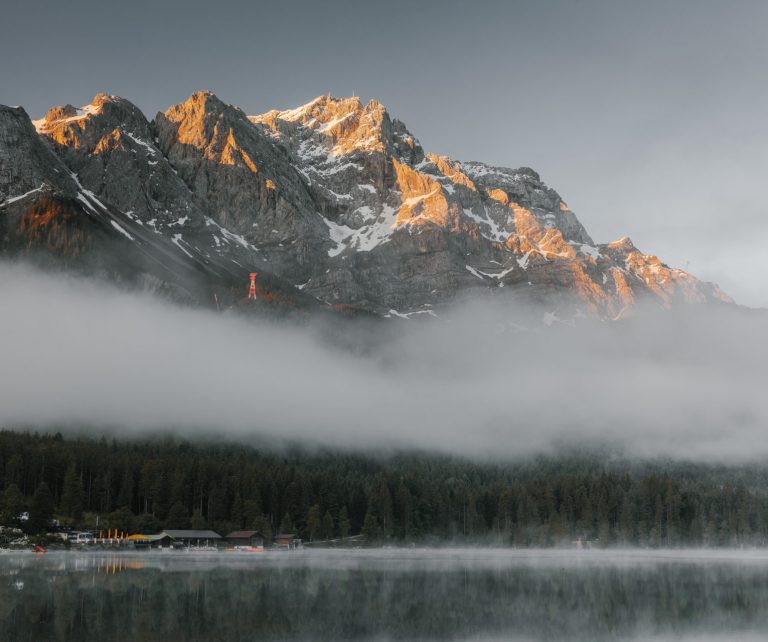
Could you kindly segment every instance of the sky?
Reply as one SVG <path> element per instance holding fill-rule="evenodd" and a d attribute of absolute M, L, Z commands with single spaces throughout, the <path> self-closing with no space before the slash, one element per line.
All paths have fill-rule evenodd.
<path fill-rule="evenodd" d="M 509 300 L 465 302 L 441 321 L 382 321 L 330 327 L 248 322 L 228 314 L 177 307 L 147 295 L 116 290 L 111 284 L 40 272 L 18 263 L 0 263 L 0 300 L 14 303 L 4 307 L 0 343 L 0 426 L 10 429 L 41 428 L 68 431 L 113 431 L 121 436 L 155 435 L 164 431 L 264 444 L 289 443 L 383 453 L 413 449 L 504 460 L 573 448 L 605 448 L 629 456 L 725 462 L 764 461 L 768 454 L 768 390 L 766 315 L 735 308 L 644 313 L 618 324 L 584 320 L 578 325 L 560 324 L 519 332 L 520 306 Z"/>
<path fill-rule="evenodd" d="M 478 0 L 472 3 L 443 0 L 368 2 L 342 0 L 261 2 L 254 0 L 177 0 L 129 2 L 4 0 L 0 52 L 0 103 L 24 106 L 34 118 L 58 103 L 86 104 L 99 91 L 120 95 L 136 103 L 149 117 L 203 88 L 253 114 L 301 105 L 321 94 L 375 98 L 406 124 L 427 150 L 464 160 L 477 160 L 510 167 L 531 166 L 565 199 L 598 243 L 629 236 L 641 250 L 717 283 L 741 304 L 768 307 L 768 219 L 762 185 L 768 170 L 768 75 L 767 3 L 756 0 L 713 1 L 707 0 Z"/>

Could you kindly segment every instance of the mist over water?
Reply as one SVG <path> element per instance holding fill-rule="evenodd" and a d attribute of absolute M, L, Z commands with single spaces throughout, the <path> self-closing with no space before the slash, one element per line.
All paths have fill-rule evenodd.
<path fill-rule="evenodd" d="M 541 323 L 547 309 L 526 308 L 503 300 L 467 302 L 440 320 L 347 323 L 340 331 L 314 324 L 302 326 L 249 321 L 237 316 L 177 307 L 146 295 L 121 292 L 104 284 L 15 265 L 0 265 L 0 425 L 7 428 L 107 429 L 138 436 L 169 429 L 185 435 L 219 435 L 248 441 L 257 437 L 352 449 L 413 448 L 476 456 L 509 457 L 544 452 L 567 446 L 612 445 L 631 455 L 738 461 L 768 456 L 768 395 L 768 346 L 765 317 L 740 310 L 689 308 L 674 313 L 643 310 L 624 322 Z"/>
<path fill-rule="evenodd" d="M 763 639 L 757 634 L 768 626 L 768 557 L 764 554 L 740 551 L 705 552 L 701 551 L 525 551 L 464 549 L 366 550 L 314 550 L 252 554 L 209 554 L 175 553 L 111 554 L 107 551 L 77 554 L 0 554 L 0 627 L 8 639 L 20 642 L 45 639 L 98 640 L 120 631 L 125 639 L 158 640 L 434 640 L 513 641 L 701 640 L 708 642 Z"/>

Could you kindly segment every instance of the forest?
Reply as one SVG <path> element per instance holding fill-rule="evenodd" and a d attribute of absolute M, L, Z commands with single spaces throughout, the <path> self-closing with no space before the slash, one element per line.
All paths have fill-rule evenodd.
<path fill-rule="evenodd" d="M 505 461 L 483 461 L 430 453 L 368 453 L 267 447 L 174 438 L 106 438 L 0 430 L 0 524 L 40 534 L 51 529 L 54 518 L 64 528 L 116 528 L 129 533 L 153 533 L 165 528 L 210 528 L 222 534 L 239 529 L 259 529 L 267 538 L 279 532 L 297 534 L 307 542 L 334 540 L 361 534 L 369 544 L 452 543 L 482 543 L 523 547 L 569 545 L 580 540 L 599 546 L 727 546 L 764 545 L 768 540 L 768 472 L 764 465 L 720 465 L 678 461 L 635 461 L 608 453 L 573 453 Z M 29 512 L 28 520 L 19 522 L 22 512 Z"/>

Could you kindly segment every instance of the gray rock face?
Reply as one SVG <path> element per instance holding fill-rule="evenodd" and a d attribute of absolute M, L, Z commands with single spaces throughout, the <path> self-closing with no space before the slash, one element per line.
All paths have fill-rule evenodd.
<path fill-rule="evenodd" d="M 77 186 L 69 170 L 51 151 L 37 135 L 24 109 L 0 106 L 0 249 L 4 253 L 15 253 L 32 243 L 31 235 L 41 234 L 31 225 L 43 212 L 35 212 L 34 217 L 28 214 L 29 208 L 42 199 L 65 202 L 73 201 L 77 194 Z M 71 242 L 73 247 L 82 248 L 85 241 L 77 232 L 78 239 L 70 239 L 70 225 L 63 225 L 61 219 L 56 218 L 57 235 L 55 239 L 42 235 L 38 237 L 54 251 Z"/>
<path fill-rule="evenodd" d="M 26 112 L 21 108 L 13 108 L 0 105 L 0 203 L 7 206 L 33 196 L 37 193 L 57 194 L 73 197 L 77 191 L 68 169 L 47 147 L 38 136 Z"/>
<path fill-rule="evenodd" d="M 96 178 L 95 166 L 119 164 L 122 157 L 109 151 L 89 153 L 89 140 L 71 129 L 71 123 L 82 121 L 83 111 L 66 106 L 51 111 L 46 118 L 36 122 L 38 129 L 46 126 L 52 136 L 39 135 L 26 113 L 22 109 L 0 108 L 0 253 L 5 256 L 22 257 L 53 268 L 63 267 L 160 292 L 177 300 L 192 302 L 208 301 L 212 292 L 220 291 L 224 300 L 233 281 L 232 274 L 149 227 L 130 211 L 123 212 L 95 193 L 110 194 L 118 202 L 129 196 L 111 187 L 107 190 Z M 80 170 L 93 190 L 83 184 L 74 170 Z M 126 166 L 127 180 L 135 179 L 133 167 Z M 54 136 L 69 141 L 68 145 L 56 143 Z M 95 129 L 88 128 L 88 136 L 93 136 Z"/>
<path fill-rule="evenodd" d="M 471 292 L 549 301 L 569 301 L 569 313 L 616 318 L 645 298 L 663 305 L 728 300 L 718 289 L 637 250 L 627 238 L 610 244 L 596 244 L 564 201 L 531 169 L 494 167 L 478 162 L 461 162 L 427 153 L 406 127 L 377 102 L 320 97 L 297 109 L 249 116 L 208 92 L 199 92 L 149 122 L 133 104 L 119 97 L 100 95 L 80 110 L 68 105 L 53 109 L 32 127 L 23 111 L 2 108 L 0 127 L 0 218 L 16 204 L 7 201 L 45 184 L 45 190 L 98 207 L 141 232 L 140 237 L 196 264 L 207 277 L 239 284 L 250 270 L 273 274 L 285 292 L 312 297 L 323 305 L 362 310 L 385 316 L 431 314 L 457 297 Z"/>
<path fill-rule="evenodd" d="M 327 241 L 324 225 L 315 212 L 315 204 L 300 175 L 283 149 L 274 145 L 239 109 L 225 104 L 208 92 L 198 92 L 185 102 L 157 115 L 155 122 L 159 147 L 193 192 L 202 209 L 210 219 L 258 248 L 265 267 L 295 282 L 306 276 L 312 259 Z"/>
<path fill-rule="evenodd" d="M 309 280 L 299 285 L 322 300 L 362 307 L 384 313 L 412 315 L 429 312 L 460 293 L 503 289 L 540 300 L 565 295 L 577 301 L 577 307 L 589 314 L 615 317 L 632 306 L 638 298 L 649 297 L 667 306 L 677 300 L 700 301 L 724 298 L 717 288 L 701 282 L 625 245 L 596 246 L 573 212 L 530 168 L 508 169 L 472 162 L 463 163 L 426 153 L 413 135 L 374 100 L 363 106 L 358 99 L 318 98 L 302 107 L 284 112 L 275 111 L 249 118 L 290 155 L 302 175 L 327 228 L 331 243 L 326 256 L 317 254 Z"/>
<path fill-rule="evenodd" d="M 201 223 L 202 217 L 186 185 L 176 174 L 154 145 L 149 123 L 141 112 L 131 103 L 118 97 L 97 95 L 91 104 L 79 110 L 68 105 L 50 110 L 44 119 L 35 122 L 37 130 L 47 138 L 64 161 L 78 177 L 84 187 L 124 212 L 131 212 L 139 220 L 160 228 L 177 226 L 180 218 L 187 217 Z"/>
<path fill-rule="evenodd" d="M 184 252 L 203 261 L 216 260 L 226 257 L 227 262 L 253 263 L 255 251 L 245 240 L 223 230 L 207 217 L 197 198 L 156 144 L 152 126 L 136 106 L 122 98 L 100 94 L 86 107 L 76 109 L 68 105 L 50 110 L 45 118 L 35 122 L 36 128 L 76 176 L 83 188 L 139 224 L 168 238 Z"/>

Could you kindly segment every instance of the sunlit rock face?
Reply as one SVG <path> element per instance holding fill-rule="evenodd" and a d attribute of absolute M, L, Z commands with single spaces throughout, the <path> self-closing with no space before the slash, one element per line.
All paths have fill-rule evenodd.
<path fill-rule="evenodd" d="M 210 260 L 207 253 L 216 242 L 201 214 L 197 214 L 197 242 L 194 229 L 181 231 L 179 219 L 192 220 L 196 206 L 185 183 L 179 179 L 172 184 L 155 183 L 151 168 L 169 164 L 149 142 L 149 124 L 132 104 L 115 97 L 98 95 L 90 105 L 79 109 L 69 106 L 54 108 L 45 117 L 33 123 L 22 108 L 0 107 L 0 258 L 24 259 L 54 269 L 67 268 L 129 286 L 155 291 L 174 300 L 190 303 L 208 303 L 213 292 L 221 292 L 224 301 L 230 284 L 239 281 L 239 270 L 228 270 L 223 255 Z M 242 247 L 238 238 L 225 241 L 233 246 Z M 180 193 L 182 201 L 173 201 Z"/>
<path fill-rule="evenodd" d="M 193 192 L 159 148 L 152 125 L 135 105 L 120 97 L 98 93 L 89 105 L 78 108 L 67 105 L 51 109 L 44 118 L 34 121 L 35 128 L 64 162 L 82 187 L 149 230 L 168 237 L 182 251 L 204 261 L 216 257 L 250 263 L 254 252 L 244 240 L 209 221 Z"/>
<path fill-rule="evenodd" d="M 299 108 L 251 116 L 207 92 L 199 92 L 148 121 L 136 107 L 122 98 L 99 94 L 85 107 L 59 106 L 34 123 L 39 141 L 43 140 L 85 190 L 200 261 L 226 261 L 234 271 L 268 270 L 325 305 L 357 308 L 384 315 L 434 314 L 457 297 L 472 292 L 561 303 L 565 314 L 618 318 L 630 312 L 639 301 L 650 300 L 664 306 L 729 300 L 718 289 L 637 250 L 627 238 L 610 244 L 596 244 L 561 197 L 530 168 L 508 169 L 426 153 L 414 135 L 378 102 L 321 96 Z M 0 189 L 11 195 L 35 188 L 34 171 L 15 178 L 7 168 L 0 176 Z"/>
<path fill-rule="evenodd" d="M 202 221 L 202 217 L 185 183 L 179 179 L 154 144 L 150 124 L 138 108 L 128 101 L 118 97 L 98 94 L 90 104 L 77 109 L 69 105 L 51 109 L 44 118 L 34 122 L 37 131 L 49 141 L 84 187 L 125 212 L 130 212 L 146 224 L 160 228 L 189 226 L 193 220 Z M 189 219 L 179 224 L 178 220 L 185 217 Z"/>
<path fill-rule="evenodd" d="M 298 168 L 326 224 L 331 242 L 327 257 L 317 256 L 311 277 L 303 287 L 321 299 L 371 307 L 382 313 L 389 309 L 405 314 L 429 311 L 461 291 L 509 288 L 540 299 L 563 294 L 575 300 L 585 314 L 613 317 L 626 313 L 638 300 L 646 297 L 668 306 L 678 301 L 704 301 L 724 297 L 718 290 L 631 248 L 596 245 L 566 203 L 529 168 L 507 169 L 476 162 L 463 163 L 425 152 L 415 137 L 378 102 L 319 97 L 301 108 L 249 117 L 277 145 L 284 149 Z"/>
<path fill-rule="evenodd" d="M 288 154 L 278 146 L 238 108 L 225 104 L 209 92 L 198 92 L 184 102 L 157 115 L 155 123 L 158 144 L 162 152 L 177 170 L 210 220 L 245 239 L 249 246 L 258 248 L 257 267 L 262 265 L 297 282 L 308 279 L 314 256 L 324 253 L 329 242 L 327 228 L 305 183 L 304 179 Z"/>

